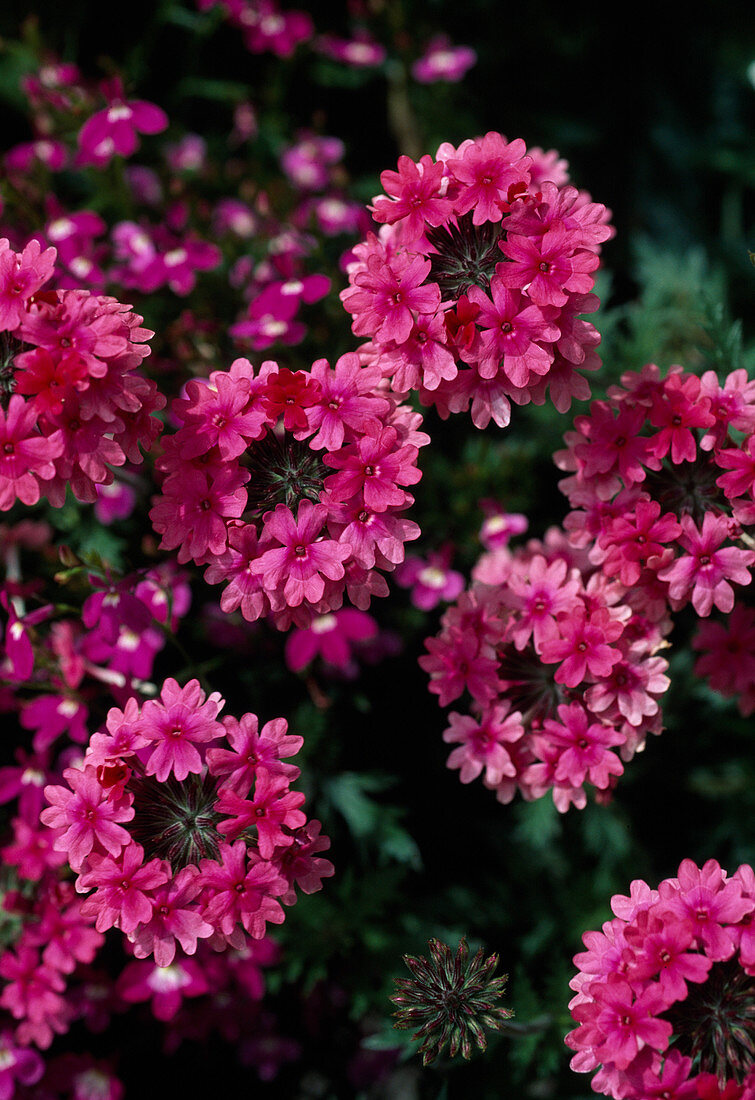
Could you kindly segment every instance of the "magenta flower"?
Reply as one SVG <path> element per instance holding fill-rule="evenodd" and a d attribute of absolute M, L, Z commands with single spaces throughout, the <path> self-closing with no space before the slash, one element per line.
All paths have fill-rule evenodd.
<path fill-rule="evenodd" d="M 422 234 L 425 220 L 430 225 L 437 226 L 447 218 L 453 207 L 453 201 L 440 195 L 444 179 L 443 163 L 434 163 L 429 155 L 424 155 L 417 164 L 407 156 L 400 156 L 398 162 L 398 172 L 387 170 L 382 172 L 380 177 L 383 188 L 390 198 L 380 197 L 376 199 L 371 211 L 376 222 L 391 224 L 401 221 L 407 234 L 413 237 Z"/>
<path fill-rule="evenodd" d="M 603 925 L 603 931 L 583 934 L 586 951 L 574 956 L 578 972 L 570 984 L 575 993 L 569 1007 L 578 1026 L 566 1036 L 566 1043 L 575 1053 L 570 1066 L 577 1072 L 597 1072 L 593 1080 L 594 1090 L 631 1100 L 677 1098 L 692 1099 L 748 1096 L 755 1085 L 750 1049 L 752 1030 L 750 995 L 741 991 L 751 986 L 751 960 L 736 956 L 736 944 L 748 933 L 755 900 L 753 870 L 745 864 L 730 878 L 713 859 L 700 868 L 687 858 L 680 865 L 677 878 L 664 880 L 654 892 L 641 881 L 633 882 L 631 896 L 612 899 L 614 918 Z"/>
<path fill-rule="evenodd" d="M 341 671 L 347 671 L 352 663 L 352 644 L 373 639 L 377 636 L 378 626 L 374 618 L 365 612 L 351 608 L 343 608 L 312 619 L 309 628 L 293 629 L 286 640 L 285 653 L 286 664 L 293 671 L 299 671 L 308 665 L 316 656 L 320 656 L 325 664 Z"/>
<path fill-rule="evenodd" d="M 144 849 L 136 843 L 130 843 L 116 859 L 106 856 L 92 856 L 89 860 L 89 870 L 79 876 L 77 887 L 81 892 L 92 887 L 97 888 L 81 905 L 82 916 L 96 917 L 95 929 L 102 933 L 111 927 L 117 926 L 127 935 L 132 934 L 140 924 L 147 924 L 153 915 L 153 889 L 169 881 L 170 867 L 166 861 L 157 859 L 144 863 Z"/>
<path fill-rule="evenodd" d="M 273 864 L 255 856 L 248 856 L 244 841 L 238 840 L 231 845 L 220 844 L 219 861 L 203 861 L 200 865 L 207 894 L 207 900 L 202 911 L 203 918 L 221 930 L 226 936 L 230 936 L 239 922 L 254 939 L 261 939 L 266 930 L 266 922 L 283 923 L 284 912 L 276 898 L 286 891 L 287 883 Z"/>
<path fill-rule="evenodd" d="M 131 838 L 121 823 L 133 820 L 134 812 L 130 799 L 110 800 L 107 791 L 103 790 L 96 778 L 94 768 L 86 767 L 81 770 L 73 768 L 66 769 L 63 774 L 70 787 L 48 785 L 43 791 L 50 806 L 39 815 L 42 823 L 57 831 L 53 846 L 56 851 L 66 851 L 72 869 L 79 872 L 85 860 L 92 852 L 105 851 L 116 858 Z"/>
<path fill-rule="evenodd" d="M 439 551 L 432 552 L 424 559 L 409 555 L 396 571 L 396 582 L 400 585 L 411 589 L 411 601 L 418 609 L 430 611 L 442 601 L 451 601 L 457 598 L 465 586 L 463 574 L 449 568 L 452 552 L 452 547 L 446 547 Z"/>
<path fill-rule="evenodd" d="M 183 780 L 190 772 L 197 774 L 202 771 L 203 761 L 195 745 L 209 741 L 223 734 L 224 728 L 216 719 L 223 703 L 217 692 L 206 698 L 196 679 L 182 689 L 174 679 L 168 677 L 163 685 L 160 700 L 147 700 L 143 706 L 138 731 L 153 747 L 146 764 L 146 775 L 154 775 L 159 782 L 164 782 L 171 773 L 177 780 Z"/>
<path fill-rule="evenodd" d="M 453 46 L 446 36 L 440 35 L 435 37 L 428 43 L 422 56 L 412 64 L 411 74 L 418 82 L 426 84 L 438 82 L 457 83 L 463 78 L 467 71 L 477 63 L 477 53 L 468 46 Z"/>
<path fill-rule="evenodd" d="M 553 361 L 553 354 L 536 341 L 551 343 L 559 336 L 559 330 L 538 305 L 531 304 L 520 292 L 507 290 L 502 276 L 494 275 L 490 285 L 492 301 L 477 287 L 471 287 L 468 293 L 469 301 L 481 307 L 477 322 L 481 330 L 481 340 L 478 364 L 480 376 L 484 378 L 494 378 L 500 365 L 513 385 L 520 388 L 527 387 L 532 374 L 540 376 L 547 373 Z"/>
<path fill-rule="evenodd" d="M 295 755 L 301 748 L 304 742 L 302 737 L 287 733 L 288 725 L 285 719 L 280 718 L 269 721 L 259 731 L 257 717 L 253 714 L 246 714 L 238 721 L 230 715 L 222 720 L 231 749 L 214 748 L 207 750 L 207 760 L 211 774 L 222 778 L 222 789 L 245 797 L 251 788 L 257 773 L 261 770 L 272 776 L 281 776 L 290 782 L 298 777 L 300 769 L 295 765 L 283 763 L 283 759 Z"/>
<path fill-rule="evenodd" d="M 84 125 L 78 135 L 79 156 L 78 164 L 101 166 L 107 164 L 115 154 L 128 158 L 138 147 L 138 134 L 156 134 L 168 127 L 168 118 L 164 111 L 155 105 L 144 101 L 125 99 L 122 83 L 116 79 L 103 84 L 103 91 L 109 101 L 108 106 L 94 114 Z"/>
<path fill-rule="evenodd" d="M 751 582 L 750 566 L 755 562 L 755 552 L 731 546 L 720 548 L 730 536 L 730 523 L 725 516 L 707 512 L 703 518 L 702 529 L 698 528 L 690 515 L 681 516 L 682 533 L 679 538 L 680 545 L 686 552 L 658 572 L 658 579 L 668 583 L 669 598 L 685 603 L 689 596 L 697 614 L 703 617 L 710 615 L 713 606 L 727 613 L 734 607 L 734 591 L 729 581 L 746 586 Z"/>
<path fill-rule="evenodd" d="M 356 335 L 365 335 L 377 322 L 377 335 L 384 342 L 392 340 L 400 344 L 408 339 L 414 323 L 413 313 L 433 313 L 440 306 L 440 291 L 434 283 L 424 285 L 430 270 L 430 261 L 418 256 L 410 260 L 398 255 L 385 261 L 376 255 L 368 261 L 367 270 L 355 277 L 355 290 L 348 292 L 348 299 L 344 297 L 344 304 L 349 311 L 359 310 L 362 317 L 351 326 Z"/>
<path fill-rule="evenodd" d="M 17 328 L 26 318 L 30 301 L 40 288 L 52 276 L 55 264 L 56 252 L 55 248 L 48 248 L 43 251 L 40 244 L 37 240 L 30 241 L 19 255 L 9 247 L 8 239 L 0 238 L 0 331 L 11 331 Z"/>
<path fill-rule="evenodd" d="M 266 535 L 270 542 L 277 541 L 281 546 L 267 549 L 250 566 L 251 573 L 262 576 L 265 589 L 273 589 L 284 579 L 284 594 L 288 604 L 294 608 L 306 600 L 314 604 L 322 597 L 326 579 L 337 580 L 344 576 L 343 562 L 352 554 L 349 546 L 321 536 L 327 511 L 325 507 L 303 499 L 299 506 L 296 519 L 285 505 L 279 503 L 266 524 Z"/>
<path fill-rule="evenodd" d="M 227 815 L 227 820 L 219 822 L 218 831 L 230 839 L 234 839 L 253 826 L 256 830 L 257 847 L 263 859 L 268 859 L 272 856 L 276 846 L 287 847 L 291 842 L 290 831 L 306 824 L 306 816 L 299 808 L 304 801 L 304 793 L 289 791 L 286 777 L 272 775 L 263 769 L 256 774 L 253 792 L 245 800 L 229 789 L 222 789 L 216 807 L 216 812 Z"/>

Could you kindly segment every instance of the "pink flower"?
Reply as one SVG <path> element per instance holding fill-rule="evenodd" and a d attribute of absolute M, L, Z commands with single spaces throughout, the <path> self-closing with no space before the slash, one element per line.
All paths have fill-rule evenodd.
<path fill-rule="evenodd" d="M 459 746 L 452 751 L 446 764 L 450 768 L 460 768 L 459 778 L 462 783 L 469 783 L 484 771 L 486 783 L 494 787 L 500 784 L 504 776 L 516 776 L 517 769 L 510 756 L 508 746 L 525 735 L 521 712 L 517 711 L 508 714 L 508 703 L 492 707 L 477 721 L 470 717 L 453 712 L 449 714 L 450 725 L 443 735 L 443 741 L 450 743 L 460 742 Z"/>
<path fill-rule="evenodd" d="M 174 961 L 177 941 L 185 954 L 192 955 L 196 952 L 198 939 L 212 936 L 213 927 L 203 920 L 192 903 L 200 893 L 201 885 L 197 868 L 192 866 L 184 867 L 169 881 L 155 888 L 152 895 L 153 906 L 151 916 L 146 922 L 142 922 L 132 934 L 135 958 L 143 959 L 153 955 L 157 967 L 167 967 Z"/>
<path fill-rule="evenodd" d="M 302 747 L 304 738 L 287 733 L 288 725 L 285 719 L 280 718 L 269 721 L 258 731 L 258 718 L 253 714 L 245 714 L 238 721 L 230 715 L 222 720 L 231 749 L 213 748 L 207 751 L 208 766 L 212 775 L 222 777 L 222 790 L 232 791 L 244 798 L 248 793 L 258 772 L 262 770 L 273 776 L 279 776 L 291 781 L 299 775 L 299 769 L 296 765 L 283 763 L 284 758 L 295 755 Z"/>
<path fill-rule="evenodd" d="M 436 227 L 447 218 L 453 207 L 453 201 L 440 195 L 444 180 L 444 165 L 440 162 L 434 164 L 430 155 L 424 155 L 417 164 L 406 156 L 399 156 L 397 172 L 387 170 L 381 173 L 381 183 L 389 198 L 377 197 L 371 211 L 376 222 L 391 224 L 401 221 L 407 234 L 413 238 L 423 233 L 425 222 Z"/>
<path fill-rule="evenodd" d="M 261 939 L 265 934 L 266 922 L 283 923 L 284 912 L 276 898 L 287 890 L 287 880 L 280 875 L 274 865 L 253 854 L 248 855 L 244 840 L 238 840 L 232 845 L 220 844 L 219 862 L 202 860 L 200 867 L 208 896 L 202 912 L 203 918 L 221 930 L 226 937 L 231 937 L 238 922 L 254 939 Z"/>
<path fill-rule="evenodd" d="M 139 733 L 154 746 L 147 761 L 145 774 L 154 776 L 162 783 L 172 773 L 177 780 L 183 780 L 190 773 L 201 773 L 203 761 L 195 745 L 212 740 L 224 733 L 224 727 L 215 719 L 223 703 L 217 692 L 206 698 L 197 680 L 192 680 L 182 689 L 173 678 L 167 678 L 163 685 L 160 700 L 147 700 L 144 705 L 138 727 Z"/>
<path fill-rule="evenodd" d="M 299 506 L 296 519 L 286 505 L 278 504 L 266 523 L 267 543 L 278 542 L 280 546 L 267 549 L 250 566 L 251 573 L 262 576 L 265 589 L 275 589 L 282 581 L 285 600 L 294 608 L 306 600 L 314 604 L 322 597 L 326 579 L 337 580 L 344 576 L 343 562 L 351 555 L 350 546 L 321 537 L 327 509 L 304 499 Z"/>
<path fill-rule="evenodd" d="M 494 275 L 490 285 L 492 301 L 477 287 L 471 287 L 468 293 L 469 300 L 481 307 L 477 320 L 482 332 L 478 363 L 479 374 L 484 378 L 494 378 L 500 366 L 513 385 L 521 388 L 527 386 L 532 374 L 543 375 L 547 373 L 553 360 L 553 354 L 537 342 L 552 343 L 560 332 L 538 305 L 531 304 L 520 292 L 507 290 L 501 275 Z"/>
<path fill-rule="evenodd" d="M 670 599 L 684 601 L 690 596 L 693 606 L 698 615 L 704 617 L 710 614 L 713 606 L 724 612 L 730 612 L 734 605 L 734 591 L 729 581 L 746 586 L 751 580 L 750 567 L 755 561 L 755 552 L 734 547 L 719 548 L 730 535 L 730 522 L 723 516 L 707 511 L 703 518 L 702 529 L 698 528 L 690 515 L 682 515 L 681 520 L 682 532 L 678 543 L 687 551 L 658 572 L 659 579 L 668 583 Z"/>
<path fill-rule="evenodd" d="M 430 611 L 442 601 L 452 601 L 461 593 L 465 584 L 464 577 L 458 572 L 449 568 L 452 551 L 450 546 L 439 551 L 431 552 L 426 559 L 409 555 L 396 571 L 396 582 L 403 587 L 411 588 L 411 602 L 420 609 Z"/>
<path fill-rule="evenodd" d="M 355 289 L 345 293 L 342 299 L 348 311 L 359 314 L 351 329 L 357 335 L 364 335 L 376 328 L 376 335 L 383 343 L 393 339 L 398 345 L 407 340 L 412 330 L 414 319 L 413 313 L 434 313 L 440 304 L 440 291 L 436 284 L 423 285 L 430 270 L 430 262 L 419 255 L 410 260 L 400 254 L 385 261 L 378 255 L 371 255 L 365 271 L 355 276 Z"/>
<path fill-rule="evenodd" d="M 228 815 L 227 820 L 219 822 L 218 831 L 232 840 L 252 826 L 257 829 L 257 847 L 264 860 L 271 857 L 276 846 L 286 847 L 291 841 L 289 831 L 306 824 L 306 817 L 298 807 L 304 802 L 304 794 L 288 790 L 288 778 L 261 770 L 256 775 L 253 793 L 246 799 L 241 798 L 234 792 L 227 789 L 222 790 L 215 808 L 217 813 Z"/>
<path fill-rule="evenodd" d="M 77 879 L 77 889 L 85 890 L 94 887 L 96 891 L 81 904 L 81 915 L 96 917 L 95 927 L 100 933 L 114 926 L 118 927 L 128 936 L 135 932 L 139 925 L 150 921 L 153 910 L 152 892 L 155 888 L 167 882 L 170 876 L 170 868 L 166 861 L 154 859 L 145 864 L 143 847 L 135 843 L 130 843 L 117 859 L 106 856 L 91 856 L 88 862 L 89 870 Z"/>
<path fill-rule="evenodd" d="M 468 70 L 476 64 L 477 53 L 469 47 L 452 45 L 444 35 L 434 37 L 427 45 L 423 56 L 413 63 L 411 71 L 414 79 L 421 83 L 447 82 L 456 83 L 462 79 Z"/>
<path fill-rule="evenodd" d="M 30 241 L 20 254 L 15 252 L 9 247 L 8 240 L 3 237 L 0 241 L 0 331 L 13 331 L 22 323 L 26 316 L 31 299 L 48 279 L 52 276 L 55 264 L 56 252 L 55 248 L 48 248 L 43 251 L 40 244 L 37 240 Z"/>
<path fill-rule="evenodd" d="M 40 481 L 48 481 L 54 477 L 56 472 L 54 460 L 63 453 L 63 439 L 61 431 L 55 430 L 48 436 L 41 435 L 37 430 L 37 415 L 32 404 L 27 404 L 20 394 L 12 394 L 6 410 L 0 409 L 0 510 L 7 511 L 17 499 L 28 505 L 38 503 L 42 489 Z"/>
<path fill-rule="evenodd" d="M 106 165 L 115 154 L 128 158 L 138 147 L 137 133 L 156 134 L 167 128 L 169 119 L 162 109 L 153 104 L 138 100 L 126 101 L 121 80 L 115 79 L 104 84 L 103 91 L 110 102 L 106 108 L 94 114 L 84 125 L 78 135 L 79 164 Z"/>
<path fill-rule="evenodd" d="M 611 777 L 623 774 L 623 766 L 617 755 L 609 750 L 623 743 L 625 737 L 619 731 L 603 723 L 591 723 L 587 713 L 578 702 L 557 707 L 559 722 L 546 718 L 544 729 L 550 746 L 556 746 L 560 753 L 554 776 L 556 783 L 567 783 L 575 787 L 581 786 L 586 779 L 599 789 L 605 789 L 610 785 Z"/>
<path fill-rule="evenodd" d="M 118 856 L 124 845 L 129 843 L 130 836 L 120 823 L 132 821 L 134 814 L 130 799 L 111 801 L 96 779 L 94 767 L 85 767 L 82 771 L 74 768 L 65 769 L 63 775 L 71 787 L 47 786 L 44 792 L 50 807 L 42 811 L 40 818 L 44 824 L 58 831 L 53 846 L 56 851 L 66 852 L 73 870 L 80 870 L 84 861 L 92 852 L 103 849 L 113 856 Z"/>
<path fill-rule="evenodd" d="M 317 655 L 327 664 L 342 671 L 348 670 L 352 662 L 352 643 L 375 639 L 379 628 L 373 617 L 363 611 L 350 608 L 343 608 L 314 618 L 308 628 L 292 630 L 286 641 L 285 652 L 286 665 L 293 671 L 299 671 L 308 665 Z"/>

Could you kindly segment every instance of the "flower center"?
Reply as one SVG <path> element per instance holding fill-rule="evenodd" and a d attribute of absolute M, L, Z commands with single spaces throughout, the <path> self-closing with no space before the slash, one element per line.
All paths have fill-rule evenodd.
<path fill-rule="evenodd" d="M 475 227 L 472 214 L 468 213 L 447 225 L 428 229 L 427 238 L 433 248 L 429 255 L 432 267 L 427 282 L 436 282 L 440 287 L 443 297 L 457 298 L 472 286 L 478 286 L 487 292 L 497 264 L 504 260 L 498 244 L 504 237 L 500 224 L 486 222 Z"/>
<path fill-rule="evenodd" d="M 217 794 L 217 780 L 209 774 L 203 776 L 191 774 L 181 782 L 172 777 L 163 783 L 153 777 L 135 776 L 128 785 L 134 794 L 134 818 L 129 827 L 131 834 L 144 848 L 145 859 L 156 858 L 168 860 L 174 872 L 190 864 L 197 864 L 201 858 L 217 859 L 220 837 L 215 827 L 222 817 L 214 811 Z"/>
<path fill-rule="evenodd" d="M 319 502 L 324 479 L 329 472 L 318 454 L 310 449 L 305 442 L 298 441 L 288 432 L 269 431 L 263 439 L 252 444 L 246 455 L 245 462 L 252 475 L 247 487 L 249 511 L 260 517 L 279 503 L 283 503 L 294 512 L 303 499 Z"/>
<path fill-rule="evenodd" d="M 729 514 L 730 506 L 722 492 L 715 482 L 721 471 L 706 454 L 699 454 L 695 461 L 675 464 L 666 459 L 659 471 L 648 471 L 645 483 L 648 492 L 662 505 L 663 509 L 673 511 L 678 516 L 690 514 L 698 527 L 708 511 Z"/>
<path fill-rule="evenodd" d="M 683 1054 L 692 1058 L 696 1073 L 715 1073 L 721 1085 L 730 1080 L 741 1083 L 755 1063 L 755 978 L 743 972 L 738 959 L 713 964 L 705 983 L 700 984 L 688 983 L 688 998 L 677 1003 L 663 1015 L 674 1027 L 673 1045 Z"/>

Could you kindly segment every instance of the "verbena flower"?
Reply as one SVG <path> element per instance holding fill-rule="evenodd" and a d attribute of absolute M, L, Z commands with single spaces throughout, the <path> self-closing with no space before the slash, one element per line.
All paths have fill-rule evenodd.
<path fill-rule="evenodd" d="M 160 967 L 172 963 L 178 943 L 186 954 L 194 954 L 199 940 L 210 938 L 214 947 L 243 946 L 245 933 L 257 939 L 265 935 L 266 922 L 281 923 L 285 916 L 282 906 L 296 903 L 296 883 L 309 894 L 320 887 L 322 877 L 333 873 L 332 863 L 315 854 L 329 847 L 327 838 L 319 837 L 319 822 L 309 822 L 300 808 L 305 796 L 289 789 L 300 769 L 280 761 L 300 749 L 302 738 L 286 735 L 286 721 L 277 718 L 258 731 L 256 715 L 216 720 L 224 701 L 215 693 L 207 698 L 195 679 L 183 688 L 168 678 L 159 697 L 139 706 L 132 697 L 123 711 L 111 708 L 105 732 L 93 735 L 80 766 L 64 770 L 65 786 L 50 784 L 44 789 L 49 805 L 41 814 L 42 823 L 53 831 L 53 850 L 64 853 L 77 875 L 77 891 L 88 894 L 81 907 L 82 916 L 95 918 L 98 933 L 116 926 L 129 938 L 139 959 L 153 954 Z"/>
<path fill-rule="evenodd" d="M 751 921 L 755 905 L 755 873 L 745 864 L 731 877 L 711 858 L 699 869 L 691 859 L 684 859 L 675 878 L 666 879 L 653 891 L 642 881 L 633 882 L 630 897 L 613 897 L 611 904 L 615 916 L 598 931 L 583 935 L 586 950 L 573 958 L 579 972 L 569 983 L 576 994 L 569 1005 L 578 1026 L 566 1036 L 566 1044 L 576 1052 L 570 1065 L 578 1072 L 594 1072 L 593 1091 L 624 1100 L 645 1100 L 649 1097 L 685 1098 L 730 1097 L 751 1099 L 755 1094 L 755 962 Z"/>
<path fill-rule="evenodd" d="M 423 1040 L 417 1052 L 423 1054 L 423 1064 L 427 1065 L 438 1057 L 448 1046 L 448 1055 L 453 1058 L 459 1051 L 468 1060 L 475 1045 L 483 1051 L 488 1047 L 485 1029 L 500 1030 L 515 1013 L 497 1004 L 502 994 L 509 976 L 492 977 L 499 961 L 496 953 L 484 960 L 482 947 L 469 962 L 467 940 L 462 937 L 455 955 L 447 945 L 435 939 L 429 940 L 430 957 L 404 955 L 404 961 L 413 975 L 410 979 L 394 979 L 400 991 L 390 998 L 398 1006 L 396 1028 L 417 1029 L 412 1038 Z"/>
<path fill-rule="evenodd" d="M 442 417 L 470 409 L 474 424 L 483 429 L 492 419 L 501 427 L 509 423 L 511 403 L 543 402 L 547 391 L 559 411 L 568 410 L 572 397 L 589 397 L 589 386 L 579 371 L 596 369 L 601 363 L 594 351 L 600 336 L 581 315 L 596 310 L 599 301 L 592 291 L 601 243 L 613 235 L 606 208 L 566 183 L 566 164 L 555 155 L 527 149 L 521 138 L 509 142 L 500 133 L 490 132 L 455 148 L 444 142 L 434 158 L 426 154 L 417 163 L 402 155 L 395 170 L 380 175 L 385 194 L 374 198 L 370 211 L 382 228 L 353 248 L 355 259 L 348 267 L 350 286 L 339 295 L 353 319 L 352 332 L 370 341 L 361 349 L 365 360 L 378 366 L 396 394 L 416 390 L 422 404 L 435 406 Z M 430 79 L 431 67 L 425 66 L 418 79 Z"/>
<path fill-rule="evenodd" d="M 213 372 L 207 382 L 192 381 L 172 408 L 181 425 L 157 462 L 165 477 L 150 516 L 165 548 L 178 548 L 178 560 L 207 565 L 206 580 L 227 583 L 220 603 L 224 612 L 239 609 L 250 622 L 269 613 L 278 627 L 308 627 L 313 619 L 340 609 L 345 597 L 363 611 L 373 595 L 388 592 L 383 576 L 403 560 L 405 541 L 418 537 L 419 527 L 402 515 L 414 500 L 406 488 L 419 481 L 418 451 L 430 438 L 418 429 L 422 419 L 382 387 L 378 369 L 362 365 L 357 354 L 346 353 L 332 366 L 320 359 L 307 371 L 291 371 L 267 360 L 257 371 L 246 359 L 237 359 L 228 372 Z"/>

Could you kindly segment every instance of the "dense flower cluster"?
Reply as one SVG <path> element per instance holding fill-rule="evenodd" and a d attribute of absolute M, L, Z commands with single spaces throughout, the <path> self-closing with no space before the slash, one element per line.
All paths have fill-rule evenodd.
<path fill-rule="evenodd" d="M 95 502 L 96 486 L 113 482 L 113 467 L 142 462 L 141 448 L 150 449 L 162 427 L 154 413 L 166 404 L 154 383 L 135 371 L 150 350 L 146 342 L 153 334 L 142 326 L 142 318 L 114 298 L 98 296 L 82 290 L 45 291 L 43 287 L 53 274 L 56 252 L 32 241 L 18 254 L 5 239 L 0 240 L 0 334 L 3 342 L 2 379 L 6 397 L 0 404 L 0 509 L 6 511 L 18 500 L 28 505 L 36 503 L 44 494 L 55 507 L 63 505 L 67 486 L 80 501 Z"/>
<path fill-rule="evenodd" d="M 572 186 L 553 181 L 550 167 L 561 180 L 563 163 L 555 155 L 527 149 L 524 141 L 489 132 L 482 138 L 441 146 L 435 158 L 425 154 L 419 162 L 400 156 L 397 171 L 384 171 L 380 178 L 387 194 L 373 199 L 372 215 L 384 227 L 354 248 L 356 259 L 348 267 L 350 287 L 340 293 L 344 306 L 353 318 L 352 331 L 370 342 L 361 350 L 366 361 L 377 364 L 397 394 L 417 390 L 422 404 L 435 405 L 442 417 L 469 409 L 476 427 L 509 424 L 511 403 L 543 403 L 547 392 L 559 411 L 568 410 L 572 397 L 589 397 L 588 383 L 578 371 L 595 369 L 601 363 L 595 351 L 600 335 L 581 315 L 596 310 L 599 301 L 592 291 L 602 243 L 613 235 L 606 208 Z"/>
<path fill-rule="evenodd" d="M 415 484 L 422 477 L 417 467 L 418 448 L 430 441 L 419 429 L 421 417 L 379 388 L 379 370 L 361 367 L 357 353 L 346 353 L 331 367 L 325 359 L 315 362 L 310 371 L 291 371 L 267 360 L 257 372 L 247 359 L 236 359 L 228 372 L 213 371 L 208 383 L 197 380 L 187 384 L 187 397 L 175 400 L 172 411 L 181 425 L 174 437 L 164 440 L 165 453 L 157 462 L 165 477 L 151 515 L 164 549 L 178 548 L 178 561 L 207 565 L 206 578 L 210 583 L 227 583 L 220 604 L 226 612 L 238 609 L 249 622 L 270 613 L 278 626 L 308 626 L 313 615 L 321 616 L 340 607 L 345 597 L 364 610 L 373 596 L 388 593 L 384 575 L 404 559 L 404 541 L 418 537 L 419 528 L 403 515 L 413 499 L 404 486 Z"/>
<path fill-rule="evenodd" d="M 198 939 L 211 939 L 216 947 L 244 945 L 245 933 L 258 940 L 265 934 L 266 924 L 284 921 L 283 905 L 296 902 L 295 885 L 308 894 L 320 888 L 320 878 L 333 873 L 332 863 L 316 854 L 329 846 L 316 821 L 308 821 L 300 808 L 305 796 L 290 789 L 300 770 L 284 761 L 301 747 L 302 738 L 288 734 L 285 719 L 273 719 L 260 729 L 255 714 L 217 720 L 224 701 L 216 692 L 207 697 L 195 679 L 182 688 L 169 677 L 159 696 L 140 705 L 131 697 L 124 710 L 110 709 L 105 731 L 92 735 L 80 766 L 63 770 L 64 785 L 47 785 L 44 791 L 48 804 L 40 820 L 54 831 L 52 846 L 78 875 L 76 889 L 88 895 L 80 908 L 83 916 L 94 917 L 97 933 L 117 926 L 132 943 L 137 959 L 154 955 L 157 966 L 169 966 L 179 945 L 186 954 L 195 954 Z"/>
<path fill-rule="evenodd" d="M 675 365 L 664 378 L 656 366 L 650 363 L 639 372 L 626 373 L 604 401 L 592 402 L 589 413 L 576 417 L 575 430 L 566 436 L 567 448 L 555 456 L 559 467 L 570 474 L 560 483 L 574 511 L 564 520 L 573 544 L 588 549 L 589 560 L 607 577 L 653 594 L 675 612 L 690 604 L 698 617 L 708 618 L 714 610 L 730 615 L 728 627 L 714 621 L 702 624 L 694 646 L 704 652 L 696 668 L 726 695 L 740 695 L 745 714 L 751 711 L 753 664 L 751 649 L 752 610 L 741 604 L 740 586 L 750 585 L 755 557 L 752 529 L 755 524 L 755 386 L 743 368 L 733 371 L 722 382 L 713 370 L 698 377 Z"/>
<path fill-rule="evenodd" d="M 573 958 L 579 972 L 569 984 L 576 993 L 569 1006 L 577 1026 L 565 1039 L 575 1053 L 570 1066 L 577 1072 L 594 1072 L 593 1091 L 622 1100 L 751 1100 L 755 1095 L 755 946 L 751 923 L 755 905 L 755 875 L 750 865 L 742 865 L 731 877 L 711 858 L 699 869 L 691 859 L 684 859 L 675 878 L 664 879 L 656 890 L 639 880 L 632 883 L 630 896 L 615 896 L 610 903 L 615 917 L 603 923 L 602 930 L 584 933 L 585 950 Z"/>
<path fill-rule="evenodd" d="M 643 589 L 627 589 L 592 566 L 585 552 L 573 550 L 562 531 L 553 529 L 545 541 L 533 540 L 511 551 L 499 531 L 519 526 L 502 518 L 495 533 L 486 520 L 486 538 L 493 540 L 473 570 L 473 583 L 443 615 L 439 636 L 426 640 L 427 653 L 419 662 L 430 677 L 429 689 L 443 706 L 468 695 L 470 714 L 452 712 L 444 740 L 455 745 L 448 762 L 465 784 L 480 776 L 501 802 L 509 802 L 518 791 L 529 801 L 550 792 L 559 811 L 586 805 L 588 783 L 603 797 L 612 788 L 626 763 L 643 745 L 648 734 L 662 731 L 660 700 L 668 687 L 667 662 L 658 653 L 671 626 L 663 602 L 651 599 Z"/>

